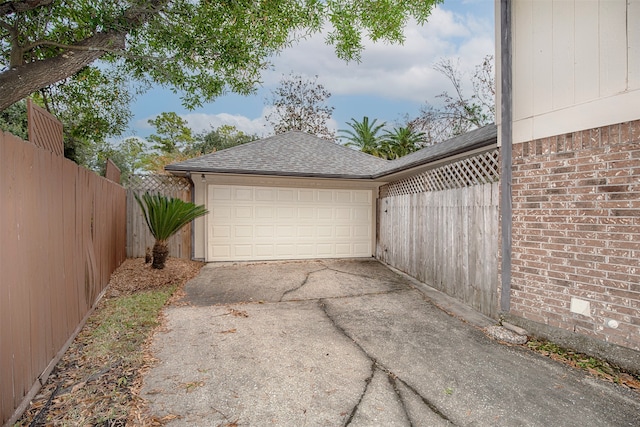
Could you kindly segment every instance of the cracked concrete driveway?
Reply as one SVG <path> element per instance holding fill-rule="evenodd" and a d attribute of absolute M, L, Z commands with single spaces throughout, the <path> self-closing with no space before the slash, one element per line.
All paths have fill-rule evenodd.
<path fill-rule="evenodd" d="M 159 362 L 145 376 L 142 392 L 154 416 L 172 418 L 169 426 L 432 426 L 449 425 L 472 426 L 640 426 L 640 395 L 616 385 L 609 384 L 518 347 L 504 346 L 486 337 L 478 326 L 447 314 L 432 303 L 433 297 L 453 308 L 451 301 L 417 285 L 374 260 L 324 260 L 235 264 L 209 264 L 185 288 L 183 303 L 166 308 L 167 330 L 155 335 L 152 351 Z M 475 317 L 473 323 L 483 323 L 482 317 Z"/>

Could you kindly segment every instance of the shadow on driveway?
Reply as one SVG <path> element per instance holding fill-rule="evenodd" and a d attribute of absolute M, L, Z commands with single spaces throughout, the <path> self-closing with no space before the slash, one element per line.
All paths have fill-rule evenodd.
<path fill-rule="evenodd" d="M 176 415 L 170 426 L 268 426 L 430 426 L 449 425 L 472 426 L 640 426 L 640 396 L 627 389 L 599 380 L 531 352 L 522 347 L 502 345 L 486 337 L 480 328 L 444 313 L 408 280 L 374 260 L 324 260 L 230 264 L 209 264 L 202 269 L 200 275 L 186 285 L 182 303 L 166 308 L 167 330 L 154 336 L 153 353 L 159 362 L 145 375 L 142 397 L 148 400 L 153 416 Z"/>

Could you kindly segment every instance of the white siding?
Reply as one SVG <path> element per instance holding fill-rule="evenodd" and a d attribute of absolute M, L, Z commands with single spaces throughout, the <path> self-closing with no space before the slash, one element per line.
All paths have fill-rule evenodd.
<path fill-rule="evenodd" d="M 638 108 L 640 97 L 640 0 L 528 0 L 513 0 L 513 98 L 514 142 L 518 142 L 636 119 L 640 114 Z"/>

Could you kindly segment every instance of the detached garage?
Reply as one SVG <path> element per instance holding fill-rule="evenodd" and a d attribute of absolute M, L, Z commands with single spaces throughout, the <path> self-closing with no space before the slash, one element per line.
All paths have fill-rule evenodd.
<path fill-rule="evenodd" d="M 194 184 L 194 202 L 205 205 L 209 211 L 208 215 L 197 220 L 194 225 L 194 257 L 208 261 L 233 261 L 361 257 L 372 257 L 375 252 L 376 201 L 379 187 L 385 182 L 373 182 L 371 178 L 386 165 L 386 161 L 301 132 L 293 131 L 167 166 L 167 170 L 177 175 L 189 176 Z"/>

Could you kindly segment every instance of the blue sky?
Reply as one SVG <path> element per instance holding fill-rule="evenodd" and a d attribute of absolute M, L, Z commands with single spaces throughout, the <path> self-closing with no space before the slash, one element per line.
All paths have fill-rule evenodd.
<path fill-rule="evenodd" d="M 191 128 L 197 133 L 225 124 L 230 124 L 247 133 L 255 133 L 266 136 L 272 132 L 264 117 L 268 114 L 266 99 L 284 75 L 293 73 L 311 77 L 318 75 L 318 81 L 332 94 L 328 102 L 334 109 L 331 127 L 337 130 L 347 128 L 346 124 L 352 117 L 360 121 L 364 115 L 392 125 L 403 122 L 405 115 L 415 117 L 426 101 L 437 105 L 436 95 L 451 88 L 446 78 L 433 69 L 434 64 L 444 58 L 459 60 L 460 69 L 469 75 L 487 54 L 494 54 L 494 0 L 445 0 L 444 4 L 438 6 L 424 26 L 412 24 L 406 30 L 406 42 L 402 45 L 375 44 L 368 42 L 360 63 L 346 63 L 335 57 L 332 47 L 324 45 L 322 34 L 307 40 L 286 50 L 273 59 L 273 69 L 263 73 L 263 84 L 253 96 L 226 95 L 193 111 L 182 108 L 179 96 L 160 88 L 151 90 L 139 97 L 133 106 L 134 117 L 131 122 L 128 136 L 146 137 L 154 131 L 146 121 L 163 112 L 175 112 L 188 121 Z"/>

